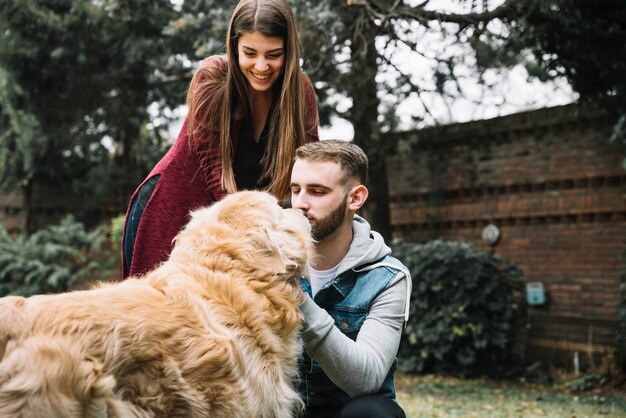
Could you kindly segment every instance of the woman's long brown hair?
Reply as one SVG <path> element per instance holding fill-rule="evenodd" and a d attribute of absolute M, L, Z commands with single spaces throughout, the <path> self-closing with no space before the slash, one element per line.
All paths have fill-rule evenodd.
<path fill-rule="evenodd" d="M 303 88 L 304 76 L 300 69 L 299 41 L 293 14 L 285 0 L 241 0 L 234 9 L 229 25 L 226 40 L 226 55 L 211 57 L 196 73 L 192 79 L 187 97 L 189 109 L 188 122 L 190 149 L 200 154 L 201 164 L 207 175 L 220 163 L 221 167 L 221 186 L 230 194 L 237 190 L 232 167 L 233 151 L 232 128 L 235 123 L 251 112 L 251 105 L 247 92 L 247 82 L 238 65 L 237 48 L 239 38 L 246 33 L 257 31 L 266 36 L 283 38 L 285 46 L 285 63 L 282 74 L 273 87 L 275 105 L 270 116 L 268 142 L 262 161 L 263 172 L 260 180 L 269 180 L 269 191 L 279 198 L 286 196 L 289 190 L 291 167 L 296 148 L 306 142 L 305 111 Z M 219 150 L 208 143 L 214 135 L 219 135 Z"/>

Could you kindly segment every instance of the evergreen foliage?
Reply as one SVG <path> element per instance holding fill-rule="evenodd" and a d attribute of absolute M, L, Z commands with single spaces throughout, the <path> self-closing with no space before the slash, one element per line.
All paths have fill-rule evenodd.
<path fill-rule="evenodd" d="M 607 101 L 607 108 L 614 107 L 617 102 L 622 112 L 626 110 L 626 45 L 623 41 L 626 37 L 626 2 L 610 0 L 549 0 L 539 2 L 512 26 L 512 33 L 505 47 L 515 51 L 521 47 L 531 49 L 536 59 L 528 61 L 528 69 L 531 74 L 545 80 L 560 76 L 566 77 L 576 91 L 580 93 L 582 100 Z"/>
<path fill-rule="evenodd" d="M 49 181 L 67 185 L 76 194 L 88 196 L 93 205 L 113 199 L 125 200 L 157 158 L 163 154 L 163 138 L 148 131 L 162 129 L 156 121 L 167 122 L 169 113 L 164 110 L 183 103 L 191 65 L 185 54 L 190 50 L 190 42 L 180 37 L 172 25 L 180 13 L 170 0 L 107 0 L 94 2 L 89 0 L 3 0 L 0 5 L 0 191 L 10 191 L 21 188 L 27 202 L 33 185 Z"/>
<path fill-rule="evenodd" d="M 103 247 L 106 235 L 102 226 L 88 232 L 82 224 L 74 220 L 73 216 L 67 216 L 58 225 L 51 225 L 28 236 L 24 235 L 12 236 L 0 224 L 0 296 L 13 295 L 29 296 L 35 294 L 54 293 L 67 291 L 73 286 L 83 281 L 101 277 L 102 272 L 111 269 L 109 263 L 111 258 Z"/>
<path fill-rule="evenodd" d="M 110 237 L 111 247 L 114 253 L 121 253 L 121 246 L 124 228 L 125 219 L 125 215 L 123 214 L 113 218 L 111 221 L 111 226 Z"/>
<path fill-rule="evenodd" d="M 397 242 L 393 245 L 393 254 L 407 265 L 411 273 L 413 284 L 410 309 L 410 316 L 403 335 L 399 352 L 400 370 L 422 373 L 447 373 L 457 375 L 484 373 L 492 375 L 500 375 L 510 372 L 516 362 L 513 352 L 513 324 L 517 307 L 514 292 L 521 289 L 521 271 L 513 264 L 488 253 L 478 252 L 473 245 L 466 242 L 448 242 L 436 240 L 422 245 Z"/>
<path fill-rule="evenodd" d="M 37 118 L 26 109 L 21 109 L 14 104 L 23 100 L 24 92 L 15 82 L 11 74 L 0 66 L 0 145 L 0 191 L 6 191 L 16 187 L 22 187 L 33 177 L 36 171 L 36 163 L 42 149 L 45 149 L 45 140 L 41 133 Z"/>

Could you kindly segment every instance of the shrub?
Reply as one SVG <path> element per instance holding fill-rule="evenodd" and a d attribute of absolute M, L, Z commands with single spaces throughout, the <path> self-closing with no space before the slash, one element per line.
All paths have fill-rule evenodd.
<path fill-rule="evenodd" d="M 502 376 L 515 364 L 512 352 L 514 314 L 516 310 L 514 291 L 521 289 L 521 271 L 513 264 L 491 254 L 478 252 L 472 244 L 464 242 L 445 242 L 437 240 L 422 245 L 396 242 L 393 246 L 394 256 L 403 261 L 411 271 L 413 286 L 411 298 L 410 316 L 401 341 L 399 356 L 401 370 L 421 373 L 432 372 L 462 375 L 482 373 Z"/>
<path fill-rule="evenodd" d="M 0 224 L 0 296 L 13 295 L 29 296 L 34 294 L 51 293 L 66 291 L 81 281 L 94 278 L 102 271 L 110 267 L 106 263 L 108 257 L 102 257 L 101 250 L 106 235 L 102 226 L 90 232 L 85 230 L 84 225 L 78 222 L 71 216 L 67 216 L 57 225 L 52 225 L 38 231 L 29 236 L 21 235 L 13 237 Z"/>
<path fill-rule="evenodd" d="M 125 215 L 124 214 L 114 217 L 111 221 L 111 228 L 110 237 L 111 247 L 114 252 L 120 253 L 121 249 L 122 236 L 123 234 L 125 219 Z"/>

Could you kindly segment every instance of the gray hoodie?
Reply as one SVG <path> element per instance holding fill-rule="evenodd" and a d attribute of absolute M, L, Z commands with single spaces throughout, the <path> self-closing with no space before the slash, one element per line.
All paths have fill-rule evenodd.
<path fill-rule="evenodd" d="M 408 306 L 411 290 L 411 281 L 409 272 L 405 269 L 396 276 L 387 289 L 375 299 L 355 341 L 346 336 L 335 326 L 333 318 L 308 296 L 300 306 L 305 324 L 303 333 L 305 350 L 310 357 L 318 362 L 328 377 L 341 389 L 352 397 L 375 393 L 379 390 L 396 357 L 404 322 L 408 316 Z M 371 229 L 367 221 L 355 214 L 353 221 L 353 239 L 349 251 L 339 265 L 335 277 L 351 269 L 358 271 L 359 267 L 376 262 L 391 253 L 382 236 Z"/>

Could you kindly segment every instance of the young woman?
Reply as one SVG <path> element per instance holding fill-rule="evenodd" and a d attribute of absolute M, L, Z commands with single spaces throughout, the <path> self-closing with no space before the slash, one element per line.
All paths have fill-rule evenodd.
<path fill-rule="evenodd" d="M 172 248 L 172 240 L 187 221 L 190 210 L 210 204 L 230 193 L 245 189 L 266 189 L 282 200 L 289 192 L 290 172 L 295 149 L 304 143 L 318 140 L 316 103 L 312 84 L 300 69 L 299 41 L 292 11 L 285 0 L 241 0 L 234 9 L 227 32 L 225 55 L 210 57 L 203 62 L 192 79 L 187 98 L 189 112 L 176 142 L 141 184 L 130 200 L 123 237 L 123 277 L 145 273 L 167 258 Z"/>

